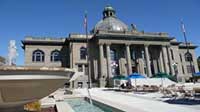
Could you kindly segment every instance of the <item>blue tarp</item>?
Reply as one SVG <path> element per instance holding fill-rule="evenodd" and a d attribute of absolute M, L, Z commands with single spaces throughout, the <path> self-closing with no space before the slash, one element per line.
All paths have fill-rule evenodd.
<path fill-rule="evenodd" d="M 193 75 L 199 77 L 200 77 L 200 72 L 196 72 L 198 73 L 194 73 Z"/>
<path fill-rule="evenodd" d="M 126 78 L 131 79 L 144 78 L 146 78 L 144 76 L 138 73 L 134 73 L 130 75 Z"/>

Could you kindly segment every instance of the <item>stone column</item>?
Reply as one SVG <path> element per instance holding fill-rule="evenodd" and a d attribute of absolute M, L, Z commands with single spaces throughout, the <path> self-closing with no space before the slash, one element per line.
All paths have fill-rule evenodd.
<path fill-rule="evenodd" d="M 84 74 L 85 75 L 86 75 L 85 66 L 85 64 L 82 64 L 82 71 Z M 87 75 L 88 75 L 88 74 L 87 73 Z"/>
<path fill-rule="evenodd" d="M 145 49 L 145 56 L 147 69 L 147 76 L 151 77 L 152 75 L 151 70 L 150 61 L 149 54 L 148 45 L 144 45 Z"/>
<path fill-rule="evenodd" d="M 159 70 L 160 72 L 164 72 L 163 59 L 162 50 L 160 51 L 159 62 Z"/>
<path fill-rule="evenodd" d="M 71 42 L 69 47 L 70 49 L 70 68 L 73 68 L 73 49 L 72 51 L 73 47 L 72 49 L 73 45 Z"/>
<path fill-rule="evenodd" d="M 132 66 L 131 61 L 130 50 L 130 46 L 128 45 L 126 45 L 126 54 L 127 66 L 127 70 L 129 72 L 127 72 L 129 76 L 132 72 Z"/>
<path fill-rule="evenodd" d="M 157 60 L 155 58 L 153 61 L 154 72 L 157 73 L 158 73 L 158 69 Z"/>
<path fill-rule="evenodd" d="M 173 65 L 171 50 L 170 52 L 170 47 L 168 45 L 167 47 L 169 58 L 169 66 L 171 74 L 171 75 L 175 75 L 175 71 L 174 71 L 173 67 L 172 63 Z"/>
<path fill-rule="evenodd" d="M 104 67 L 104 57 L 103 44 L 99 44 L 99 54 L 100 54 L 99 58 L 100 62 L 99 60 L 100 64 L 100 68 L 99 66 L 100 70 L 100 76 L 99 83 L 100 85 L 98 86 L 103 87 L 105 87 L 106 84 L 105 79 L 104 72 L 103 67 L 104 69 L 103 65 Z"/>
<path fill-rule="evenodd" d="M 169 73 L 168 58 L 166 46 L 162 46 L 162 53 L 163 57 L 164 67 L 166 73 Z"/>
<path fill-rule="evenodd" d="M 112 75 L 111 70 L 111 63 L 110 50 L 110 45 L 108 43 L 106 46 L 107 60 L 107 77 L 109 80 L 112 76 L 110 75 Z"/>

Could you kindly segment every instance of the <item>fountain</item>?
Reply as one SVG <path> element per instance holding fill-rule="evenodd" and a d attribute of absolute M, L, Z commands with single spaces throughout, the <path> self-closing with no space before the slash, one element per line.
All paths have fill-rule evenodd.
<path fill-rule="evenodd" d="M 17 48 L 15 44 L 16 43 L 15 40 L 10 40 L 8 50 L 8 58 L 7 62 L 8 60 L 8 65 L 12 66 L 10 65 L 16 65 L 16 58 L 18 54 L 17 53 Z"/>
<path fill-rule="evenodd" d="M 55 91 L 59 88 L 64 86 L 65 83 L 69 81 L 74 73 L 74 70 L 66 68 L 50 67 L 38 67 L 23 66 L 25 67 L 18 66 L 14 66 L 16 61 L 17 53 L 15 42 L 14 40 L 11 40 L 9 46 L 8 65 L 6 66 L 1 66 L 0 69 L 0 111 L 3 112 L 22 112 L 23 110 L 23 105 L 30 102 L 38 100 L 50 94 Z"/>

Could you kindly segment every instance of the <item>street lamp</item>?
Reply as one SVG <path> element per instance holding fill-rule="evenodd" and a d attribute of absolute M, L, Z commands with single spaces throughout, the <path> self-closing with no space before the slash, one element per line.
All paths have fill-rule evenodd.
<path fill-rule="evenodd" d="M 175 77 L 177 81 L 178 68 L 177 67 L 178 64 L 174 62 L 172 65 L 175 73 Z"/>
<path fill-rule="evenodd" d="M 118 74 L 116 72 L 116 67 L 117 69 L 118 65 L 116 61 L 112 61 L 111 64 L 112 70 L 112 74 L 114 75 Z"/>

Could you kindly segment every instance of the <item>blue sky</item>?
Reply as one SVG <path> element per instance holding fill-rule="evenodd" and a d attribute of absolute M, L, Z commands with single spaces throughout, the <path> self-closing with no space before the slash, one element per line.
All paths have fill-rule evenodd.
<path fill-rule="evenodd" d="M 0 0 L 0 55 L 6 57 L 8 52 L 8 46 L 9 40 L 14 39 L 17 43 L 18 51 L 19 55 L 17 59 L 17 65 L 24 65 L 24 53 L 21 47 L 21 42 L 26 36 L 47 37 L 53 37 L 57 38 L 62 37 L 67 37 L 69 33 L 84 33 L 83 21 L 84 17 L 84 11 L 87 10 L 88 14 L 88 19 L 89 29 L 91 30 L 95 25 L 102 17 L 102 11 L 104 7 L 108 4 L 112 5 L 116 9 L 117 13 L 117 17 L 125 23 L 130 26 L 131 22 L 137 25 L 138 30 L 143 30 L 146 32 L 167 32 L 170 36 L 175 37 L 179 41 L 184 41 L 180 26 L 180 19 L 182 18 L 184 22 L 188 39 L 190 41 L 200 46 L 200 12 L 200 0 L 135 0 Z M 200 57 L 200 47 L 196 51 L 196 55 Z"/>

